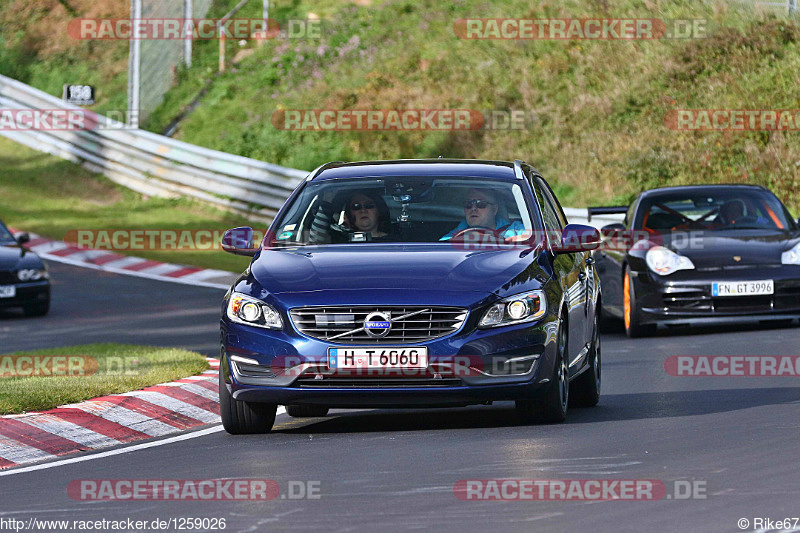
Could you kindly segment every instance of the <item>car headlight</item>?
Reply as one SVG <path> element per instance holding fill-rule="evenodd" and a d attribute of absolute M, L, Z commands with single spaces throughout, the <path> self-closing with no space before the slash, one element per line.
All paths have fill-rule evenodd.
<path fill-rule="evenodd" d="M 665 276 L 679 270 L 691 270 L 696 268 L 689 258 L 678 254 L 662 246 L 655 246 L 646 252 L 646 262 L 651 271 L 661 276 Z"/>
<path fill-rule="evenodd" d="M 49 278 L 49 272 L 45 269 L 22 269 L 17 272 L 17 276 L 20 281 L 36 281 Z"/>
<path fill-rule="evenodd" d="M 227 316 L 231 321 L 242 324 L 270 329 L 282 329 L 283 327 L 281 316 L 273 307 L 257 299 L 238 293 L 233 293 L 229 300 L 227 310 Z"/>
<path fill-rule="evenodd" d="M 492 305 L 484 314 L 479 323 L 479 328 L 488 328 L 522 323 L 532 321 L 542 317 L 547 311 L 546 297 L 543 291 L 537 290 L 508 297 Z"/>
<path fill-rule="evenodd" d="M 782 264 L 787 265 L 800 265 L 800 243 L 799 243 L 788 251 L 782 253 L 781 260 Z"/>

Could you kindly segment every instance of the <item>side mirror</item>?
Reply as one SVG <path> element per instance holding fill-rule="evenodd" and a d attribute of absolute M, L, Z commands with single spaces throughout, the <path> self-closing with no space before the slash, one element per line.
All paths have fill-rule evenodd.
<path fill-rule="evenodd" d="M 591 251 L 597 249 L 601 244 L 601 236 L 599 231 L 595 227 L 579 224 L 569 224 L 564 229 L 562 234 L 561 245 L 553 253 L 577 253 Z"/>
<path fill-rule="evenodd" d="M 252 228 L 248 227 L 240 227 L 227 230 L 223 236 L 221 243 L 222 249 L 227 252 L 235 255 L 250 256 L 254 256 L 258 252 L 258 248 L 254 246 L 253 241 L 254 232 Z"/>
<path fill-rule="evenodd" d="M 19 245 L 23 245 L 29 242 L 30 240 L 30 235 L 27 233 L 20 233 L 16 238 L 17 242 Z"/>

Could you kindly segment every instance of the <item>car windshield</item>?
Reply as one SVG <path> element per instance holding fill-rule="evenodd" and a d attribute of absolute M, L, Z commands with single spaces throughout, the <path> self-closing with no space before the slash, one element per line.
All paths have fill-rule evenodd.
<path fill-rule="evenodd" d="M 713 231 L 743 229 L 774 229 L 783 230 L 794 229 L 794 223 L 782 203 L 773 195 L 764 190 L 729 188 L 716 191 L 707 191 L 692 193 L 674 193 L 654 196 L 646 198 L 638 211 L 635 227 L 652 231 L 691 230 L 706 230 Z"/>
<path fill-rule="evenodd" d="M 0 243 L 15 242 L 14 238 L 7 228 L 0 221 Z"/>
<path fill-rule="evenodd" d="M 516 183 L 482 178 L 416 177 L 394 177 L 320 180 L 307 185 L 273 227 L 275 233 L 264 245 L 287 246 L 318 244 L 356 244 L 372 242 L 432 243 L 450 240 L 469 228 L 486 228 L 505 238 L 519 240 L 531 235 L 534 229 L 521 187 Z"/>

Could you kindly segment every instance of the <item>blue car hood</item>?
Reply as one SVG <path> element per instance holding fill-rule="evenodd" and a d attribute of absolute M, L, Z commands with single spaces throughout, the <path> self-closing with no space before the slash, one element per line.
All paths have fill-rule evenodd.
<path fill-rule="evenodd" d="M 412 291 L 416 293 L 461 293 L 481 293 L 485 296 L 508 289 L 509 283 L 531 265 L 536 254 L 524 254 L 519 250 L 470 251 L 457 249 L 450 245 L 364 245 L 310 246 L 296 249 L 264 250 L 251 266 L 251 276 L 267 292 L 275 295 L 287 293 L 308 292 L 372 291 L 373 295 Z M 469 299 L 475 300 L 478 295 L 472 294 Z"/>

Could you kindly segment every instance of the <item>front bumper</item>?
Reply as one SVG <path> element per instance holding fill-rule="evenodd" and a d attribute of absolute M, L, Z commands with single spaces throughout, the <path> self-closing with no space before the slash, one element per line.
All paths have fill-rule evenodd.
<path fill-rule="evenodd" d="M 731 322 L 800 317 L 800 266 L 780 265 L 761 265 L 698 271 L 681 271 L 666 277 L 661 277 L 649 272 L 637 272 L 632 277 L 642 323 L 679 324 L 709 322 Z M 774 295 L 718 297 L 712 296 L 712 282 L 760 281 L 769 279 L 774 280 Z"/>
<path fill-rule="evenodd" d="M 48 303 L 50 299 L 50 282 L 46 280 L 26 283 L 15 283 L 16 295 L 11 298 L 0 298 L 0 308 L 6 308 L 21 307 L 31 305 Z"/>
<path fill-rule="evenodd" d="M 552 373 L 556 352 L 557 319 L 549 316 L 537 322 L 486 330 L 472 330 L 413 345 L 428 348 L 429 365 L 427 369 L 414 372 L 411 376 L 390 372 L 386 376 L 374 371 L 368 375 L 339 375 L 327 368 L 327 348 L 341 348 L 347 346 L 323 342 L 298 333 L 290 326 L 284 331 L 271 331 L 223 321 L 221 330 L 222 350 L 221 373 L 235 400 L 282 404 L 324 405 L 330 407 L 370 407 L 451 406 L 484 403 L 490 401 L 515 400 L 534 397 Z M 243 360 L 256 361 L 258 367 L 242 364 Z"/>

